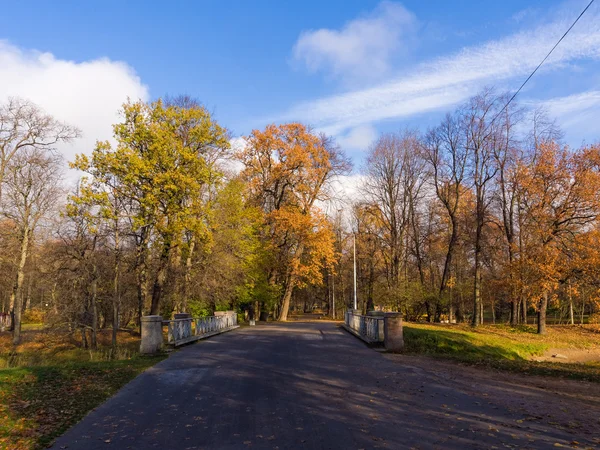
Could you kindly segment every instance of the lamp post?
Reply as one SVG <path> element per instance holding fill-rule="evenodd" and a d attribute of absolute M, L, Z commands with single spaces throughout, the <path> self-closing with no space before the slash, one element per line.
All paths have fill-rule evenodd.
<path fill-rule="evenodd" d="M 336 318 L 335 301 L 335 273 L 332 279 L 332 317 L 335 321 Z"/>
<path fill-rule="evenodd" d="M 356 255 L 356 235 L 357 234 L 353 233 L 353 258 L 354 280 L 354 297 L 353 295 L 354 303 L 354 308 L 356 311 L 357 307 L 357 276 Z"/>

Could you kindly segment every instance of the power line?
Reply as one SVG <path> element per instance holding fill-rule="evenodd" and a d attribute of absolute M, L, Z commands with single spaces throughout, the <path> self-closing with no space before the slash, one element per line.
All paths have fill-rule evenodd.
<path fill-rule="evenodd" d="M 506 109 L 519 93 L 526 84 L 533 76 L 549 57 L 580 19 L 586 12 L 594 2 L 596 0 L 591 0 L 587 6 L 583 10 L 576 19 L 557 42 L 548 53 L 544 58 L 527 78 L 504 106 L 494 117 L 491 121 L 488 127 L 486 127 L 486 131 L 493 123 Z"/>

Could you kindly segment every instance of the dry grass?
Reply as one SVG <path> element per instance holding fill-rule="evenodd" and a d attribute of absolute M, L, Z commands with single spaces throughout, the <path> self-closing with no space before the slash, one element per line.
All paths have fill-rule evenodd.
<path fill-rule="evenodd" d="M 118 348 L 114 355 L 111 349 L 111 336 L 112 330 L 100 330 L 98 334 L 98 350 L 84 349 L 82 346 L 80 333 L 69 332 L 65 330 L 49 328 L 45 329 L 38 327 L 27 327 L 22 332 L 22 341 L 16 348 L 12 343 L 12 335 L 8 332 L 0 332 L 0 368 L 37 366 L 49 363 L 55 364 L 60 362 L 103 361 L 117 359 L 128 359 L 137 354 L 140 341 L 139 335 L 125 331 L 118 331 Z"/>

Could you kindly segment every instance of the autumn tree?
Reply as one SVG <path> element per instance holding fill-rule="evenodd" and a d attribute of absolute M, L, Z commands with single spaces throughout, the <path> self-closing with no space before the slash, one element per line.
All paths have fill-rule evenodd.
<path fill-rule="evenodd" d="M 16 277 L 10 300 L 11 310 L 13 311 L 14 323 L 13 341 L 15 345 L 20 342 L 21 324 L 21 318 L 23 310 L 23 288 L 25 268 L 30 252 L 34 233 L 45 217 L 53 210 L 63 193 L 60 182 L 62 174 L 62 160 L 59 156 L 45 150 L 34 147 L 28 147 L 15 154 L 6 168 L 6 173 L 3 180 L 4 192 L 2 203 L 2 215 L 13 223 L 17 234 L 20 249 L 17 264 Z"/>
<path fill-rule="evenodd" d="M 529 161 L 519 167 L 522 186 L 521 200 L 525 216 L 523 223 L 526 245 L 524 259 L 527 269 L 529 295 L 537 297 L 538 325 L 538 333 L 542 334 L 546 333 L 546 313 L 550 296 L 563 276 L 561 269 L 561 259 L 565 257 L 565 251 L 574 247 L 578 239 L 584 235 L 590 225 L 597 221 L 600 213 L 600 147 L 592 146 L 573 151 L 552 141 L 541 142 Z"/>
<path fill-rule="evenodd" d="M 267 258 L 259 238 L 262 217 L 258 208 L 246 201 L 244 184 L 238 177 L 234 177 L 223 185 L 216 194 L 212 207 L 210 222 L 210 242 L 204 244 L 194 259 L 192 269 L 184 274 L 189 277 L 189 306 L 198 314 L 205 309 L 211 313 L 216 310 L 225 308 L 248 307 L 257 299 L 270 304 L 270 297 L 267 286 L 265 262 Z"/>
<path fill-rule="evenodd" d="M 217 124 L 205 108 L 196 104 L 182 106 L 174 104 L 166 105 L 160 100 L 150 104 L 140 102 L 124 104 L 122 112 L 124 121 L 114 126 L 114 133 L 117 144 L 115 150 L 109 142 L 99 142 L 91 157 L 79 154 L 73 166 L 92 175 L 95 182 L 108 186 L 127 211 L 138 246 L 136 261 L 140 302 L 145 303 L 148 246 L 151 234 L 155 234 L 154 243 L 157 247 L 158 255 L 152 283 L 151 314 L 159 314 L 170 263 L 186 232 L 196 234 L 206 229 L 202 212 L 207 186 L 219 175 L 215 173 L 213 153 L 219 153 L 230 147 L 226 130 Z"/>
<path fill-rule="evenodd" d="M 250 194 L 254 202 L 263 211 L 265 224 L 264 241 L 271 251 L 273 258 L 269 273 L 270 283 L 282 285 L 279 320 L 287 320 L 291 296 L 295 287 L 305 282 L 321 283 L 323 265 L 331 265 L 334 259 L 334 239 L 330 223 L 318 207 L 317 202 L 325 200 L 328 195 L 328 185 L 334 175 L 347 172 L 349 164 L 331 139 L 323 135 L 318 135 L 302 124 L 292 123 L 281 125 L 268 125 L 264 131 L 255 130 L 246 139 L 246 147 L 238 154 L 245 167 L 241 176 L 247 181 Z"/>

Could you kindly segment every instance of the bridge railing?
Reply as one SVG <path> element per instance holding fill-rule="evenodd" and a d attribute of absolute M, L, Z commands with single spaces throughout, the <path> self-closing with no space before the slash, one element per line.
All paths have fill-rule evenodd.
<path fill-rule="evenodd" d="M 358 314 L 350 310 L 345 312 L 345 322 L 346 326 L 367 340 L 373 342 L 384 342 L 384 317 L 382 316 L 364 315 Z"/>
<path fill-rule="evenodd" d="M 162 321 L 162 325 L 167 327 L 167 342 L 169 345 L 178 346 L 206 337 L 236 328 L 237 328 L 237 314 L 233 311 L 218 312 L 213 316 L 194 318 L 190 316 L 186 317 L 178 317 L 184 314 L 177 314 L 175 319 L 171 320 Z"/>

